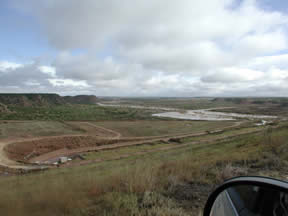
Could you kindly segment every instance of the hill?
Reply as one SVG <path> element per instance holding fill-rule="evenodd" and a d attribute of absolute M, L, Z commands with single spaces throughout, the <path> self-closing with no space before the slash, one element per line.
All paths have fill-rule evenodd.
<path fill-rule="evenodd" d="M 54 105 L 58 105 L 65 104 L 66 103 L 64 99 L 60 96 L 56 94 L 0 94 L 0 103 L 1 103 L 5 105 L 12 105 L 28 107 L 31 106 L 41 106 Z"/>
<path fill-rule="evenodd" d="M 66 102 L 73 104 L 95 104 L 97 101 L 97 97 L 93 95 L 78 95 L 76 96 L 65 96 L 64 99 Z"/>
<path fill-rule="evenodd" d="M 0 103 L 3 105 L 13 105 L 26 107 L 37 106 L 50 106 L 54 105 L 75 104 L 94 104 L 97 98 L 94 96 L 90 95 L 68 96 L 63 97 L 57 94 L 0 94 Z"/>

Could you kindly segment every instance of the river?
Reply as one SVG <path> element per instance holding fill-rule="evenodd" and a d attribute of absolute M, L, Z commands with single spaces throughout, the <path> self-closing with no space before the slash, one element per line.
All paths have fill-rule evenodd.
<path fill-rule="evenodd" d="M 215 121 L 232 121 L 240 118 L 251 119 L 274 119 L 278 117 L 276 116 L 260 115 L 242 114 L 234 113 L 229 113 L 212 111 L 214 108 L 208 109 L 190 110 L 181 110 L 173 108 L 158 107 L 154 107 L 135 105 L 110 104 L 108 104 L 98 103 L 99 106 L 114 107 L 130 108 L 143 109 L 157 110 L 170 111 L 168 112 L 158 113 L 152 114 L 152 116 L 178 119 L 189 120 L 194 120 Z M 222 109 L 220 108 L 215 108 L 216 109 Z M 223 109 L 225 108 L 227 107 L 223 107 Z"/>

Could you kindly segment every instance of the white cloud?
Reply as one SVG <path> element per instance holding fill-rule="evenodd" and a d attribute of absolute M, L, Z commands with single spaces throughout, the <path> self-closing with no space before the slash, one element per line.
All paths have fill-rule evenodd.
<path fill-rule="evenodd" d="M 264 73 L 260 71 L 253 70 L 245 68 L 229 67 L 231 68 L 226 68 L 218 69 L 217 71 L 202 77 L 201 81 L 206 82 L 214 82 L 233 83 L 237 83 L 241 82 L 254 81 L 259 79 L 263 77 Z"/>
<path fill-rule="evenodd" d="M 264 33 L 260 34 L 248 35 L 243 38 L 240 39 L 235 48 L 236 50 L 244 55 L 247 53 L 250 57 L 250 55 L 254 55 L 263 54 L 276 52 L 280 50 L 284 50 L 287 49 L 287 39 L 285 34 L 281 31 L 277 31 L 275 32 Z"/>
<path fill-rule="evenodd" d="M 54 67 L 48 66 L 39 66 L 38 69 L 42 72 L 48 74 L 53 77 L 56 77 L 56 69 Z"/>
<path fill-rule="evenodd" d="M 77 81 L 69 79 L 48 79 L 49 82 L 54 86 L 59 87 L 57 86 L 63 87 L 61 86 L 68 87 L 66 86 L 73 87 L 89 87 L 89 85 L 85 82 L 87 81 Z"/>
<path fill-rule="evenodd" d="M 18 68 L 22 66 L 22 64 L 12 62 L 6 61 L 0 61 L 0 72 L 5 72 L 5 71 Z"/>
<path fill-rule="evenodd" d="M 281 94 L 286 90 L 288 65 L 288 54 L 277 54 L 287 50 L 287 33 L 288 15 L 283 13 L 261 9 L 256 0 L 244 0 L 237 4 L 238 0 L 183 0 L 179 1 L 171 0 L 107 0 L 103 1 L 87 0 L 82 1 L 76 0 L 47 1 L 41 0 L 24 0 L 20 2 L 14 0 L 15 4 L 27 13 L 36 17 L 40 24 L 43 32 L 50 44 L 60 52 L 49 67 L 40 65 L 34 71 L 40 71 L 42 78 L 25 81 L 31 84 L 45 80 L 47 86 L 61 88 L 66 92 L 68 87 L 85 89 L 91 93 L 107 95 L 171 95 L 176 96 L 219 95 L 233 94 L 238 95 L 262 94 Z M 74 49 L 84 49 L 83 54 L 72 54 Z"/>
<path fill-rule="evenodd" d="M 270 76 L 266 78 L 268 79 L 277 80 L 284 80 L 288 78 L 288 69 L 284 70 L 278 69 L 280 68 L 271 67 L 269 70 L 268 76 Z"/>
<path fill-rule="evenodd" d="M 265 68 L 274 67 L 284 68 L 288 68 L 288 54 L 282 54 L 278 55 L 274 55 L 257 57 L 248 62 L 247 66 L 249 67 L 258 68 L 262 70 L 265 70 Z"/>
<path fill-rule="evenodd" d="M 85 82 L 87 81 L 82 81 L 70 79 L 66 79 L 58 78 L 56 73 L 56 69 L 53 67 L 45 65 L 40 65 L 36 63 L 17 64 L 12 62 L 5 62 L 5 68 L 4 73 L 0 73 L 0 91 L 3 92 L 58 92 L 56 91 L 65 92 L 75 92 L 91 87 Z"/>

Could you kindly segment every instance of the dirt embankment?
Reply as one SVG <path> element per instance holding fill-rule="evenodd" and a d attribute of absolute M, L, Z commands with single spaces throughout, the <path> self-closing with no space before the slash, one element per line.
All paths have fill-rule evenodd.
<path fill-rule="evenodd" d="M 103 145 L 112 144 L 119 141 L 116 139 L 103 139 L 91 136 L 59 136 L 57 137 L 34 139 L 27 141 L 17 142 L 7 145 L 4 149 L 10 159 L 18 161 L 26 161 L 33 157 L 34 157 L 50 152 L 56 151 L 61 149 L 65 149 L 69 150 L 74 149 L 86 147 L 97 146 Z"/>
<path fill-rule="evenodd" d="M 26 162 L 31 159 L 51 152 L 56 154 L 54 157 L 64 155 L 70 152 L 79 152 L 78 149 L 82 152 L 83 151 L 87 151 L 91 148 L 108 145 L 115 144 L 115 148 L 117 145 L 121 146 L 120 143 L 128 143 L 133 145 L 140 144 L 146 141 L 153 141 L 162 139 L 160 138 L 153 138 L 153 137 L 142 139 L 144 138 L 115 138 L 105 139 L 87 135 L 81 136 L 62 136 L 42 138 L 31 139 L 24 141 L 16 142 L 9 144 L 4 147 L 4 150 L 10 159 L 16 161 L 21 161 Z M 63 150 L 61 152 L 58 150 Z"/>

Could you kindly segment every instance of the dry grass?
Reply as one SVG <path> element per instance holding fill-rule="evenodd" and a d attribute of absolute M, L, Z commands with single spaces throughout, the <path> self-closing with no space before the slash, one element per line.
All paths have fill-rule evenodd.
<path fill-rule="evenodd" d="M 188 146 L 184 148 L 166 152 L 155 153 L 141 157 L 137 157 L 95 165 L 66 169 L 53 170 L 45 173 L 25 176 L 9 177 L 0 179 L 0 207 L 2 215 L 19 215 L 24 216 L 45 215 L 152 215 L 184 215 L 198 215 L 211 188 L 225 179 L 237 175 L 255 174 L 259 171 L 269 171 L 268 162 L 281 171 L 285 169 L 284 165 L 287 155 L 285 148 L 287 144 L 288 128 L 272 129 L 271 136 L 257 135 L 253 134 L 245 135 L 215 143 L 210 143 Z M 184 194 L 191 189 L 191 193 L 179 198 L 175 194 L 175 188 L 180 188 L 181 185 L 185 188 Z M 276 158 L 275 151 L 281 160 L 276 163 L 272 158 L 273 154 Z M 270 143 L 277 143 L 277 147 L 273 145 L 274 150 L 271 150 Z M 267 163 L 263 163 L 263 157 L 267 159 Z"/>
<path fill-rule="evenodd" d="M 186 133 L 194 133 L 203 132 L 209 130 L 215 130 L 215 128 L 219 128 L 228 126 L 233 125 L 233 122 L 222 122 L 200 121 L 162 121 L 154 120 L 150 121 L 146 120 L 140 121 L 115 121 L 95 122 L 94 124 L 120 132 L 124 136 L 158 136 L 171 134 Z"/>
<path fill-rule="evenodd" d="M 219 170 L 216 177 L 217 181 L 222 182 L 235 176 L 244 176 L 248 174 L 248 168 L 246 167 L 241 167 L 233 166 L 233 165 L 229 163 L 223 168 L 218 168 Z"/>
<path fill-rule="evenodd" d="M 0 139 L 7 138 L 25 137 L 50 136 L 61 135 L 70 134 L 74 134 L 83 133 L 83 131 L 79 130 L 68 125 L 64 123 L 55 121 L 0 121 Z"/>

